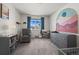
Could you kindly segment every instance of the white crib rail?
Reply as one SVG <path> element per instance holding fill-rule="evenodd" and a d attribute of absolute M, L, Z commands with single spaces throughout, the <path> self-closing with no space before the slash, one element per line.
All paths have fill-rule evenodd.
<path fill-rule="evenodd" d="M 58 50 L 60 54 L 61 53 L 63 55 L 79 55 L 79 47 L 75 47 L 71 48 L 63 48 Z"/>

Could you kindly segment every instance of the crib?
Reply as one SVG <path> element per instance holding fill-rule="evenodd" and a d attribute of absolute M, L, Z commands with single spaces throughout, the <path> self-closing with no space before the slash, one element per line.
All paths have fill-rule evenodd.
<path fill-rule="evenodd" d="M 79 55 L 79 47 L 76 47 L 72 48 L 63 48 L 58 50 L 59 55 Z"/>

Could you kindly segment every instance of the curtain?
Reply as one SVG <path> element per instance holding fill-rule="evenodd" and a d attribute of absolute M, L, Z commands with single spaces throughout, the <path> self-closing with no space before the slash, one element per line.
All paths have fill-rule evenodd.
<path fill-rule="evenodd" d="M 41 30 L 45 29 L 44 28 L 44 17 L 41 17 Z"/>
<path fill-rule="evenodd" d="M 44 29 L 44 17 L 41 17 L 41 29 L 40 33 L 42 34 L 42 30 Z"/>
<path fill-rule="evenodd" d="M 27 17 L 27 28 L 30 29 L 30 23 L 31 17 Z"/>

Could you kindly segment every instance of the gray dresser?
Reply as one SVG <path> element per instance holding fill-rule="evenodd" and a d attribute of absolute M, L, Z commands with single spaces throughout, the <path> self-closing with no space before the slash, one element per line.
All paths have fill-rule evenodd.
<path fill-rule="evenodd" d="M 16 48 L 16 44 L 17 40 L 16 39 L 16 35 L 12 35 L 14 36 L 2 37 L 0 37 L 0 55 L 8 55 L 12 53 L 15 49 Z"/>
<path fill-rule="evenodd" d="M 76 43 L 77 39 L 77 36 L 76 35 L 68 34 L 56 33 L 52 33 L 50 34 L 51 40 L 58 48 L 67 48 L 76 47 L 77 45 L 77 41 Z"/>

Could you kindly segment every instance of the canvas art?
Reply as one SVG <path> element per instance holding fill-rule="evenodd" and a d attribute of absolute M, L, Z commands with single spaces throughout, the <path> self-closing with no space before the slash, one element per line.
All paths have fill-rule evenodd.
<path fill-rule="evenodd" d="M 0 4 L 0 19 L 2 15 L 2 4 Z"/>
<path fill-rule="evenodd" d="M 62 10 L 59 14 L 56 21 L 56 30 L 59 32 L 66 32 L 77 33 L 78 31 L 78 22 L 77 24 L 78 20 L 78 16 L 75 10 L 70 8 L 65 8 L 67 9 Z"/>
<path fill-rule="evenodd" d="M 5 19 L 9 19 L 9 11 L 8 7 L 2 4 L 2 18 Z"/>

